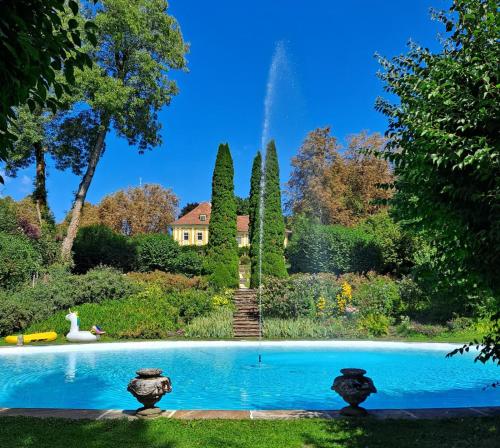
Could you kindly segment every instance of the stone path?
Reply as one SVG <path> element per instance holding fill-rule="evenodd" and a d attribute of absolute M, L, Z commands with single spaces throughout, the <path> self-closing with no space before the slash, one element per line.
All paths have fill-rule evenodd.
<path fill-rule="evenodd" d="M 236 309 L 233 315 L 233 333 L 235 338 L 258 338 L 260 334 L 259 323 L 259 311 L 257 301 L 257 291 L 253 289 L 240 289 L 235 291 L 234 302 Z"/>
<path fill-rule="evenodd" d="M 247 411 L 215 410 L 164 410 L 160 418 L 169 418 L 186 420 L 197 419 L 231 419 L 244 420 L 248 419 L 259 420 L 285 420 L 307 418 L 315 418 L 328 419 L 347 418 L 341 416 L 338 411 L 332 410 L 318 411 L 296 410 L 279 410 L 263 411 L 259 410 Z M 369 410 L 370 417 L 377 419 L 403 419 L 408 420 L 431 419 L 461 418 L 466 417 L 483 417 L 500 416 L 500 407 L 445 408 L 441 409 L 403 409 Z M 124 419 L 135 420 L 134 411 L 122 410 L 97 410 L 22 408 L 0 408 L 0 417 L 20 416 L 42 418 L 88 419 L 92 420 L 113 419 Z"/>

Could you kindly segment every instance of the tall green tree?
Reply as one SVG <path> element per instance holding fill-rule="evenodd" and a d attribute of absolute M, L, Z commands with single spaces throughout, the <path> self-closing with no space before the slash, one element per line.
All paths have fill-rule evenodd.
<path fill-rule="evenodd" d="M 238 258 L 236 204 L 234 193 L 234 170 L 233 163 L 228 143 L 219 145 L 212 181 L 212 200 L 211 215 L 209 225 L 209 235 L 206 268 L 210 275 L 210 282 L 217 287 L 237 287 L 239 279 L 238 268 L 239 258 Z"/>
<path fill-rule="evenodd" d="M 259 273 L 258 269 L 259 263 L 259 218 L 260 196 L 262 169 L 262 159 L 261 152 L 258 150 L 253 162 L 250 183 L 249 210 L 249 235 L 250 247 L 251 269 L 251 287 L 257 287 L 259 279 Z"/>
<path fill-rule="evenodd" d="M 97 166 L 105 148 L 105 139 L 111 128 L 142 152 L 161 144 L 159 110 L 170 103 L 173 95 L 178 93 L 177 84 L 166 75 L 172 69 L 183 69 L 186 65 L 185 54 L 187 50 L 177 20 L 167 13 L 168 3 L 164 0 L 102 0 L 94 7 L 90 7 L 87 12 L 97 26 L 97 45 L 90 53 L 94 67 L 76 72 L 75 77 L 80 90 L 80 107 L 67 115 L 61 123 L 57 145 L 62 154 L 60 158 L 77 173 L 84 174 L 77 190 L 71 214 L 71 220 L 62 247 L 62 259 L 70 259 L 72 246 L 78 229 L 83 205 Z"/>
<path fill-rule="evenodd" d="M 262 276 L 266 275 L 281 278 L 287 277 L 284 254 L 284 244 L 285 230 L 284 219 L 282 211 L 280 182 L 278 158 L 275 143 L 274 141 L 270 141 L 267 147 L 265 163 L 265 176 L 264 199 L 262 249 Z"/>
<path fill-rule="evenodd" d="M 402 222 L 426 235 L 436 250 L 432 268 L 439 274 L 443 292 L 454 286 L 454 293 L 469 301 L 470 294 L 498 298 L 489 302 L 490 309 L 499 310 L 500 282 L 498 271 L 500 260 L 500 86 L 499 81 L 500 47 L 498 43 L 500 32 L 500 16 L 497 0 L 454 0 L 449 12 L 435 12 L 435 16 L 442 22 L 449 34 L 440 53 L 434 53 L 413 43 L 408 53 L 390 60 L 379 58 L 384 70 L 381 76 L 387 91 L 400 99 L 396 105 L 380 99 L 376 107 L 389 118 L 388 145 L 381 155 L 389 159 L 395 168 L 395 185 L 397 192 L 392 201 L 395 212 Z M 489 338 L 487 350 L 494 346 Z"/>
<path fill-rule="evenodd" d="M 54 113 L 58 107 L 58 100 L 74 81 L 74 70 L 78 67 L 91 66 L 91 61 L 82 45 L 82 41 L 95 42 L 94 25 L 79 14 L 79 2 L 72 0 L 18 0 L 0 2 L 0 37 L 0 97 L 0 161 L 8 161 L 17 135 L 8 130 L 16 116 L 16 108 L 27 104 L 32 112 L 37 107 L 41 108 L 50 107 Z M 62 69 L 63 77 L 55 76 Z"/>

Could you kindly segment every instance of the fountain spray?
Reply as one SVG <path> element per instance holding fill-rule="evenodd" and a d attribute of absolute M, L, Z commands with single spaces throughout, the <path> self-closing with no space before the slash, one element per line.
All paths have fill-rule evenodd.
<path fill-rule="evenodd" d="M 271 119 L 271 115 L 276 95 L 276 85 L 281 68 L 286 66 L 286 62 L 287 58 L 285 45 L 283 41 L 278 41 L 276 44 L 269 69 L 264 102 L 264 115 L 261 139 L 261 148 L 263 155 L 261 169 L 261 176 L 259 190 L 259 241 L 258 264 L 258 279 L 259 283 L 258 292 L 259 318 L 259 350 L 262 339 L 262 251 L 264 223 L 264 198 L 266 186 L 266 173 L 267 143 L 269 138 Z M 262 356 L 259 352 L 258 359 L 260 364 L 262 361 Z"/>

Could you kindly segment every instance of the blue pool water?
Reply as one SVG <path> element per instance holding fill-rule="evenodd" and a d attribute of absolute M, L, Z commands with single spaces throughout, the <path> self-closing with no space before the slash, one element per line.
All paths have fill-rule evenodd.
<path fill-rule="evenodd" d="M 126 391 L 127 383 L 140 367 L 160 367 L 172 380 L 173 392 L 162 399 L 160 406 L 167 409 L 336 409 L 343 406 L 343 402 L 330 388 L 334 378 L 344 366 L 365 368 L 379 390 L 366 401 L 366 408 L 402 408 L 492 406 L 500 406 L 500 390 L 483 387 L 499 379 L 500 370 L 497 366 L 473 363 L 471 355 L 446 359 L 445 355 L 452 347 L 447 345 L 369 344 L 348 343 L 344 346 L 339 342 L 333 345 L 253 344 L 231 343 L 199 344 L 115 344 L 46 348 L 41 347 L 0 349 L 0 407 L 30 407 L 111 409 L 133 409 L 138 407 L 137 401 Z M 258 353 L 262 353 L 262 365 L 258 363 Z"/>

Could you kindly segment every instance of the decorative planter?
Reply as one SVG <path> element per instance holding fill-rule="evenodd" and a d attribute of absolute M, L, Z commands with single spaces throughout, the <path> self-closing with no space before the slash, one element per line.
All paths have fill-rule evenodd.
<path fill-rule="evenodd" d="M 171 393 L 172 389 L 171 382 L 169 377 L 162 376 L 162 370 L 157 368 L 144 368 L 135 372 L 138 376 L 129 382 L 127 389 L 143 406 L 136 411 L 137 416 L 145 418 L 154 418 L 160 416 L 162 411 L 154 405 L 167 393 Z"/>
<path fill-rule="evenodd" d="M 347 416 L 363 416 L 367 415 L 367 410 L 359 406 L 359 404 L 365 401 L 370 394 L 377 392 L 372 380 L 370 378 L 363 376 L 366 374 L 366 370 L 355 368 L 346 368 L 341 370 L 342 375 L 335 378 L 331 389 L 338 393 L 338 394 L 350 405 L 339 410 L 341 414 Z"/>

